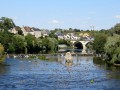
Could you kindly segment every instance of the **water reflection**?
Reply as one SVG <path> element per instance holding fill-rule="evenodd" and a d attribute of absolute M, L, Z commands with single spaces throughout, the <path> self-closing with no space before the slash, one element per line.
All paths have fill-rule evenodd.
<path fill-rule="evenodd" d="M 0 66 L 0 74 L 4 74 L 8 73 L 9 69 L 9 66 Z"/>
<path fill-rule="evenodd" d="M 99 58 L 95 58 L 97 57 L 93 58 L 93 62 L 97 67 L 102 68 L 108 71 L 105 72 L 109 71 L 107 72 L 109 73 L 106 73 L 108 78 L 119 79 L 120 79 L 120 67 L 118 67 L 111 65 L 108 64 L 101 60 L 103 59 Z"/>
<path fill-rule="evenodd" d="M 55 90 L 59 89 L 64 90 L 70 90 L 68 89 L 75 90 L 120 90 L 120 79 L 119 81 L 120 75 L 120 69 L 117 67 L 113 67 L 115 68 L 106 65 L 106 64 L 97 59 L 92 59 L 94 58 L 90 56 L 84 57 L 86 56 L 78 56 L 77 53 L 74 57 L 73 55 L 73 61 L 71 62 L 66 62 L 64 56 L 64 54 L 56 56 L 50 56 L 52 57 L 50 61 L 44 60 L 35 59 L 31 60 L 28 60 L 16 58 L 17 59 L 10 58 L 6 60 L 6 64 L 7 63 L 11 65 L 8 67 L 0 67 L 0 90 L 29 90 L 27 89 L 34 90 L 40 90 L 38 89 L 45 90 Z M 89 81 L 94 80 L 93 84 Z M 117 88 L 116 86 L 117 84 Z"/>

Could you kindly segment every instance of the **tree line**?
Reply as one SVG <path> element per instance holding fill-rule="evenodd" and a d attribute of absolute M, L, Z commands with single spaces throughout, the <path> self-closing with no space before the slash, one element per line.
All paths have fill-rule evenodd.
<path fill-rule="evenodd" d="M 120 64 L 120 23 L 117 23 L 116 25 L 108 30 L 104 30 L 100 31 L 99 32 L 95 34 L 95 39 L 93 43 L 93 49 L 95 50 L 96 54 L 102 54 L 105 56 L 103 57 L 107 63 L 114 64 Z"/>
<path fill-rule="evenodd" d="M 69 30 L 58 29 L 52 30 L 51 31 L 50 35 L 48 37 L 44 37 L 36 38 L 30 34 L 26 35 L 28 36 L 23 36 L 21 31 L 19 27 L 15 25 L 12 19 L 4 17 L 1 17 L 0 20 L 0 54 L 4 53 L 2 52 L 4 51 L 8 53 L 13 53 L 17 54 L 21 53 L 25 54 L 32 53 L 36 54 L 39 53 L 56 53 L 58 49 L 58 44 L 65 44 L 69 46 L 71 45 L 70 41 L 62 40 L 58 40 L 56 33 L 58 31 L 64 34 L 67 33 L 75 33 L 77 34 L 86 32 L 88 33 L 95 38 L 92 44 L 91 42 L 87 47 L 94 50 L 96 54 L 104 54 L 106 60 L 110 63 L 120 63 L 120 23 L 117 24 L 113 27 L 107 30 L 103 29 L 98 31 L 96 30 L 89 30 L 83 31 L 85 30 L 75 29 L 69 28 Z M 15 35 L 8 32 L 12 27 L 18 27 L 19 33 Z"/>
<path fill-rule="evenodd" d="M 30 34 L 29 34 L 25 36 L 22 33 L 20 29 L 20 27 L 15 25 L 12 19 L 5 17 L 1 17 L 0 20 L 0 43 L 3 47 L 5 52 L 6 52 L 10 54 L 31 54 L 46 53 L 56 53 L 58 49 L 58 44 L 65 44 L 70 45 L 70 42 L 65 40 L 58 40 L 56 34 L 55 36 L 55 31 L 53 31 L 53 34 L 51 30 L 51 34 L 48 36 L 43 38 L 43 37 L 38 38 L 34 38 L 36 37 L 34 36 Z M 8 31 L 9 30 L 13 28 L 14 27 L 16 27 L 18 31 L 18 34 L 13 34 Z"/>

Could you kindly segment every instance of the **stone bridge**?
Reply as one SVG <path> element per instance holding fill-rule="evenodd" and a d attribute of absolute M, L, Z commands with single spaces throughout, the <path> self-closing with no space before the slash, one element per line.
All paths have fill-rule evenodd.
<path fill-rule="evenodd" d="M 82 47 L 79 49 L 82 49 L 82 54 L 87 54 L 86 51 L 87 47 L 85 46 L 89 43 L 94 41 L 89 40 L 87 41 L 71 41 L 71 42 L 73 45 L 73 47 L 77 47 L 75 46 Z"/>

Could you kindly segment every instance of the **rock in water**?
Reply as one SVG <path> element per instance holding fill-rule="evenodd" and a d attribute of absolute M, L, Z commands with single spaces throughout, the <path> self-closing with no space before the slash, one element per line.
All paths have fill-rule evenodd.
<path fill-rule="evenodd" d="M 73 61 L 73 58 L 70 52 L 68 52 L 65 54 L 65 58 L 66 62 L 70 62 Z"/>

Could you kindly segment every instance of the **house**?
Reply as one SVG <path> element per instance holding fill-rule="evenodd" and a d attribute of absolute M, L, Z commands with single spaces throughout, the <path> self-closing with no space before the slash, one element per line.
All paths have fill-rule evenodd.
<path fill-rule="evenodd" d="M 64 35 L 58 35 L 57 38 L 58 36 L 58 40 L 64 39 Z"/>
<path fill-rule="evenodd" d="M 43 29 L 41 33 L 43 37 L 49 36 L 50 32 L 49 30 L 45 29 L 46 30 Z"/>
<path fill-rule="evenodd" d="M 19 27 L 15 27 L 12 29 L 8 31 L 11 33 L 17 34 L 18 32 L 18 30 L 22 30 L 24 36 L 28 35 L 29 34 L 30 34 L 36 37 L 37 38 L 41 37 L 42 36 L 41 32 L 42 33 L 40 29 L 32 27 L 32 28 L 28 26 L 27 26 L 20 28 L 21 27 L 17 28 Z"/>
<path fill-rule="evenodd" d="M 28 34 L 34 35 L 34 31 L 32 30 L 33 29 L 27 26 L 24 27 L 22 27 L 21 30 L 23 31 L 23 35 L 26 36 Z"/>
<path fill-rule="evenodd" d="M 18 26 L 15 27 L 11 28 L 13 29 L 8 30 L 10 33 L 17 34 L 20 32 L 18 31 L 22 29 Z"/>
<path fill-rule="evenodd" d="M 19 33 L 18 32 L 15 26 L 14 28 L 10 29 L 9 32 L 15 34 Z"/>
<path fill-rule="evenodd" d="M 42 36 L 42 31 L 40 29 L 36 28 L 33 27 L 32 30 L 34 31 L 34 35 L 37 39 L 38 38 Z"/>
<path fill-rule="evenodd" d="M 64 34 L 64 39 L 67 40 L 75 40 L 75 41 L 80 39 L 81 38 L 77 36 L 73 33 L 69 33 L 65 35 Z"/>

